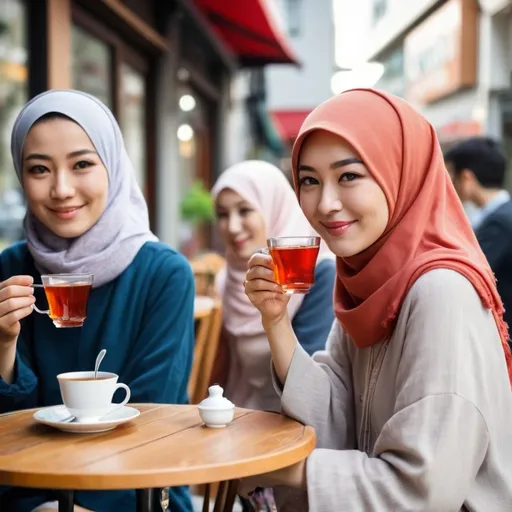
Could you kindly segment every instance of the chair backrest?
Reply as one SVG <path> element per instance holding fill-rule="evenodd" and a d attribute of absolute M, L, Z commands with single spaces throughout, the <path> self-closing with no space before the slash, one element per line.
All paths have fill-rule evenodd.
<path fill-rule="evenodd" d="M 212 252 L 210 253 L 206 253 L 199 256 L 190 262 L 195 276 L 196 292 L 197 295 L 211 296 L 215 296 L 215 276 L 218 272 L 225 264 L 225 259 L 221 256 Z"/>
<path fill-rule="evenodd" d="M 191 404 L 196 404 L 206 397 L 218 348 L 220 335 L 222 326 L 222 313 L 221 302 L 214 299 L 208 315 L 203 315 L 196 320 L 196 333 L 194 355 L 193 363 L 188 386 L 189 399 Z"/>

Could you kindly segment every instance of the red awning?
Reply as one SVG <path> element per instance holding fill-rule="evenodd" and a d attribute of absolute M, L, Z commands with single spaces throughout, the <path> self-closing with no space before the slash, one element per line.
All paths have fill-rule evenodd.
<path fill-rule="evenodd" d="M 275 63 L 298 64 L 297 59 L 288 45 L 264 4 L 265 0 L 195 0 L 195 3 L 212 25 L 213 29 L 219 37 L 238 57 L 242 66 L 255 66 Z"/>
<path fill-rule="evenodd" d="M 293 141 L 297 136 L 301 126 L 307 116 L 312 110 L 281 110 L 279 111 L 271 111 L 270 115 L 277 130 L 280 136 L 283 141 Z"/>

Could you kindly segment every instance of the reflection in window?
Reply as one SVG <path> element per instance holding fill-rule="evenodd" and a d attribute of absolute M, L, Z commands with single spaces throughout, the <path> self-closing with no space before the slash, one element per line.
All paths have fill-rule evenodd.
<path fill-rule="evenodd" d="M 179 119 L 176 135 L 178 141 L 179 165 L 178 173 L 180 197 L 185 197 L 198 176 L 200 141 L 200 134 L 205 122 L 205 114 L 201 97 L 193 90 L 185 84 L 181 84 L 178 91 Z M 187 254 L 194 252 L 193 246 L 197 241 L 197 235 L 193 226 L 181 218 L 179 234 L 179 247 Z"/>
<path fill-rule="evenodd" d="M 24 201 L 12 163 L 10 152 L 10 139 L 12 127 L 15 119 L 27 99 L 27 52 L 26 11 L 24 2 L 20 0 L 2 0 L 0 12 L 0 167 L 0 249 L 23 236 L 22 223 L 25 211 Z"/>
<path fill-rule="evenodd" d="M 383 18 L 386 13 L 387 9 L 387 0 L 373 0 L 372 11 L 372 19 L 374 24 L 375 24 L 382 18 Z"/>
<path fill-rule="evenodd" d="M 286 13 L 288 29 L 288 34 L 292 37 L 296 37 L 300 35 L 301 27 L 301 0 L 286 0 L 287 13 Z"/>
<path fill-rule="evenodd" d="M 107 44 L 76 25 L 72 26 L 72 74 L 73 88 L 79 90 L 86 92 L 96 97 L 106 104 L 109 108 L 113 109 L 113 95 L 111 69 L 111 49 Z"/>
<path fill-rule="evenodd" d="M 123 64 L 121 68 L 121 90 L 119 119 L 124 138 L 126 149 L 135 171 L 137 181 L 147 196 L 146 169 L 147 164 L 145 127 L 146 119 L 145 96 L 145 78 L 143 74 L 135 70 L 127 64 Z"/>
<path fill-rule="evenodd" d="M 382 56 L 380 60 L 384 67 L 384 71 L 380 79 L 375 86 L 380 89 L 385 90 L 400 97 L 404 97 L 406 92 L 406 84 L 404 64 L 404 53 L 403 46 L 402 43 L 399 47 L 395 48 L 384 54 Z"/>

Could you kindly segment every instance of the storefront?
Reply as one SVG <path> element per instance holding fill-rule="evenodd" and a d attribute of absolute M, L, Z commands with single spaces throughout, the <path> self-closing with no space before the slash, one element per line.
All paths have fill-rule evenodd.
<path fill-rule="evenodd" d="M 488 34 L 488 44 L 486 48 L 487 52 L 485 56 L 486 60 L 487 88 L 488 97 L 487 104 L 487 124 L 489 133 L 496 138 L 501 141 L 509 163 L 506 186 L 512 192 L 512 59 L 512 0 L 486 0 L 481 3 L 485 18 L 485 28 Z"/>
<path fill-rule="evenodd" d="M 418 107 L 434 126 L 443 147 L 447 147 L 455 141 L 481 133 L 482 127 L 477 115 L 478 43 L 479 9 L 477 0 L 448 0 L 408 34 L 404 41 L 404 66 L 406 83 L 405 98 Z"/>
<path fill-rule="evenodd" d="M 119 122 L 139 182 L 147 199 L 153 228 L 163 240 L 176 245 L 183 243 L 178 203 L 194 181 L 201 180 L 208 189 L 224 165 L 224 156 L 226 143 L 224 125 L 229 112 L 230 82 L 240 67 L 293 62 L 294 58 L 281 43 L 261 0 L 249 0 L 243 9 L 233 9 L 227 0 L 3 0 L 0 12 L 0 210 L 0 238 L 6 243 L 21 236 L 20 223 L 24 213 L 23 200 L 12 168 L 9 146 L 10 129 L 19 110 L 30 97 L 50 88 L 74 88 L 94 94 L 111 108 Z"/>
<path fill-rule="evenodd" d="M 0 147 L 0 248 L 10 241 L 22 237 L 20 228 L 25 209 L 23 203 L 23 199 L 18 186 L 18 181 L 13 170 L 10 152 L 10 129 L 19 111 L 28 98 L 28 55 L 27 32 L 27 14 L 25 4 L 20 0 L 6 0 L 0 10 L 0 132 L 1 136 Z"/>

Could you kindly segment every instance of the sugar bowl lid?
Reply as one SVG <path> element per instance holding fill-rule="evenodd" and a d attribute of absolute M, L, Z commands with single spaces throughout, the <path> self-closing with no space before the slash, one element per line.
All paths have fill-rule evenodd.
<path fill-rule="evenodd" d="M 233 403 L 222 395 L 224 391 L 222 387 L 218 385 L 213 385 L 208 388 L 209 396 L 199 403 L 198 407 L 202 408 L 215 409 L 230 409 L 235 407 Z"/>

